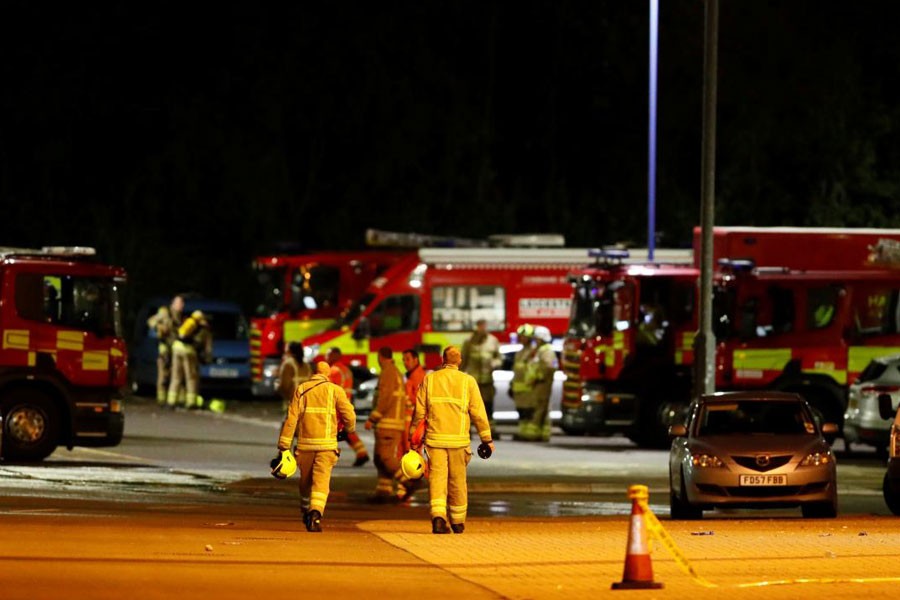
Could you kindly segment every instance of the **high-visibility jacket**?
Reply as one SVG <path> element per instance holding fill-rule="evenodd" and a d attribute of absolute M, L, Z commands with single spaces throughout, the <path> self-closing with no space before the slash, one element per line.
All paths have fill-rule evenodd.
<path fill-rule="evenodd" d="M 304 362 L 300 364 L 292 355 L 287 355 L 283 357 L 279 372 L 279 392 L 286 401 L 290 402 L 297 387 L 302 383 L 309 380 L 312 374 L 312 370 L 309 364 Z"/>
<path fill-rule="evenodd" d="M 558 360 L 552 345 L 548 343 L 544 343 L 538 347 L 533 361 L 529 363 L 528 368 L 534 372 L 530 378 L 536 382 L 552 382 L 554 374 L 558 367 Z"/>
<path fill-rule="evenodd" d="M 470 429 L 473 421 L 481 441 L 492 442 L 490 425 L 477 382 L 472 376 L 458 370 L 456 365 L 445 364 L 440 370 L 427 374 L 417 394 L 416 407 L 412 425 L 413 430 L 423 418 L 426 422 L 425 437 L 426 445 L 441 448 L 461 448 L 470 446 Z"/>
<path fill-rule="evenodd" d="M 393 361 L 383 365 L 378 384 L 378 400 L 375 408 L 368 418 L 381 430 L 388 430 L 403 431 L 405 426 L 406 392 L 402 376 Z"/>
<path fill-rule="evenodd" d="M 459 369 L 474 376 L 479 384 L 488 384 L 493 383 L 493 371 L 501 366 L 502 360 L 499 350 L 500 346 L 499 340 L 493 335 L 489 333 L 482 336 L 476 333 L 467 340 L 461 348 L 462 360 Z"/>
<path fill-rule="evenodd" d="M 335 362 L 331 367 L 329 378 L 332 382 L 342 387 L 348 398 L 352 396 L 353 384 L 353 377 L 352 372 L 348 366 L 339 362 Z"/>
<path fill-rule="evenodd" d="M 299 385 L 296 390 L 289 406 L 287 414 L 282 426 L 278 444 L 279 450 L 289 449 L 295 434 L 298 439 L 297 450 L 337 450 L 338 446 L 337 437 L 338 419 L 343 419 L 347 433 L 355 432 L 356 415 L 352 405 L 341 387 L 330 382 L 324 375 L 316 374 L 310 380 Z"/>
<path fill-rule="evenodd" d="M 418 389 L 425 377 L 425 369 L 420 365 L 406 374 L 407 379 L 405 384 L 409 411 L 410 415 L 414 409 L 416 401 L 416 397 Z"/>
<path fill-rule="evenodd" d="M 514 393 L 522 393 L 529 392 L 533 389 L 536 375 L 535 370 L 530 366 L 534 361 L 536 353 L 534 348 L 529 345 L 527 345 L 515 354 L 513 366 L 513 377 L 511 381 L 511 388 Z"/>

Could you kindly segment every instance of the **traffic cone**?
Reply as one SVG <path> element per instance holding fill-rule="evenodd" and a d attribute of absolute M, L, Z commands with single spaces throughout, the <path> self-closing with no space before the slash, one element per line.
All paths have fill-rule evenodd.
<path fill-rule="evenodd" d="M 611 585 L 613 590 L 628 589 L 657 589 L 662 588 L 664 584 L 653 581 L 653 573 L 648 541 L 648 535 L 644 518 L 644 511 L 641 505 L 642 500 L 644 504 L 649 498 L 648 486 L 638 485 L 629 486 L 628 495 L 633 502 L 632 507 L 623 576 L 622 581 Z"/>

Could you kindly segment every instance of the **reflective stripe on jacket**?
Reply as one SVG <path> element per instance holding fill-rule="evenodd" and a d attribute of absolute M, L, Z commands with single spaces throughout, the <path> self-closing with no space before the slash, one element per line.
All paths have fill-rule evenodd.
<path fill-rule="evenodd" d="M 347 433 L 354 433 L 356 419 L 354 410 L 343 389 L 333 384 L 323 375 L 316 374 L 310 380 L 299 385 L 288 408 L 288 412 L 281 429 L 278 446 L 282 450 L 290 448 L 294 435 L 298 437 L 297 450 L 337 450 L 338 446 L 337 440 L 338 418 L 343 419 Z"/>
<path fill-rule="evenodd" d="M 394 363 L 390 362 L 383 365 L 378 385 L 378 398 L 376 407 L 369 416 L 369 420 L 376 424 L 379 430 L 390 430 L 403 431 L 405 427 L 406 392 L 402 376 Z"/>
<path fill-rule="evenodd" d="M 470 445 L 470 429 L 473 421 L 482 441 L 491 441 L 491 430 L 482 398 L 476 381 L 472 376 L 458 370 L 457 366 L 445 364 L 440 370 L 427 374 L 417 394 L 416 408 L 412 426 L 414 430 L 423 418 L 426 422 L 425 444 L 429 446 L 444 448 L 462 448 Z"/>

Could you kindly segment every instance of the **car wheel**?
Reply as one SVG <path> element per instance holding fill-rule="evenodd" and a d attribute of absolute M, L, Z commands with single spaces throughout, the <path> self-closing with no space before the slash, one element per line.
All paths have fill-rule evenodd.
<path fill-rule="evenodd" d="M 822 502 L 803 504 L 801 507 L 802 516 L 805 518 L 835 518 L 837 515 L 837 504 L 836 499 L 832 501 Z"/>
<path fill-rule="evenodd" d="M 670 518 L 673 520 L 698 520 L 702 519 L 703 510 L 689 503 L 686 496 L 686 488 L 683 471 L 680 477 L 680 490 L 683 498 L 679 498 L 674 489 L 670 490 Z"/>
<path fill-rule="evenodd" d="M 887 474 L 886 473 L 883 482 L 883 495 L 887 506 L 893 515 L 900 516 L 900 495 L 898 495 L 891 485 Z"/>
<path fill-rule="evenodd" d="M 60 428 L 60 418 L 59 411 L 49 397 L 40 391 L 23 389 L 12 392 L 2 403 L 3 425 L 3 457 L 12 460 L 39 461 L 50 455 L 57 447 Z"/>

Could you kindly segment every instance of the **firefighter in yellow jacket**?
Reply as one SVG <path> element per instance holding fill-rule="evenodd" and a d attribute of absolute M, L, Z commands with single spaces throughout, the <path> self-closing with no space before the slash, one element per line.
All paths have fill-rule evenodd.
<path fill-rule="evenodd" d="M 300 474 L 299 486 L 302 512 L 307 531 L 314 532 L 322 531 L 321 523 L 330 490 L 330 481 L 333 467 L 338 461 L 339 453 L 337 438 L 338 419 L 342 419 L 348 432 L 355 432 L 356 416 L 352 405 L 341 387 L 329 381 L 330 366 L 323 361 L 316 364 L 316 374 L 297 387 L 282 426 L 277 446 L 280 451 L 290 449 L 293 439 L 297 436 L 297 445 L 294 452 Z"/>
<path fill-rule="evenodd" d="M 177 331 L 178 337 L 173 344 L 172 351 L 172 370 L 167 399 L 167 405 L 174 408 L 179 400 L 180 389 L 183 383 L 185 387 L 185 396 L 184 400 L 186 408 L 202 408 L 203 399 L 199 395 L 199 364 L 201 359 L 207 360 L 212 351 L 212 337 L 207 320 L 202 311 L 196 310 L 186 319 L 182 322 Z"/>
<path fill-rule="evenodd" d="M 388 347 L 381 347 L 378 356 L 381 372 L 378 383 L 378 396 L 376 405 L 365 424 L 366 430 L 375 428 L 375 465 L 378 472 L 378 478 L 374 495 L 372 501 L 380 503 L 393 501 L 406 495 L 405 485 L 408 481 L 400 469 L 400 448 L 403 438 L 409 433 L 404 431 L 406 424 L 406 390 L 402 375 L 394 363 L 392 349 Z M 398 491 L 393 490 L 395 481 L 399 486 Z"/>
<path fill-rule="evenodd" d="M 449 346 L 444 351 L 442 368 L 426 375 L 418 391 L 412 429 L 417 430 L 420 422 L 425 421 L 424 443 L 429 457 L 429 483 L 432 532 L 438 534 L 463 532 L 467 511 L 467 493 L 466 468 L 472 456 L 470 430 L 473 421 L 483 443 L 494 450 L 489 423 L 476 379 L 458 369 L 462 354 L 457 346 Z M 413 438 L 413 446 L 420 445 Z"/>
<path fill-rule="evenodd" d="M 283 411 L 287 411 L 297 387 L 302 383 L 309 380 L 312 375 L 312 370 L 309 364 L 304 361 L 304 350 L 301 342 L 290 342 L 282 357 L 282 361 L 279 369 L 278 384 L 278 391 L 282 398 Z"/>

